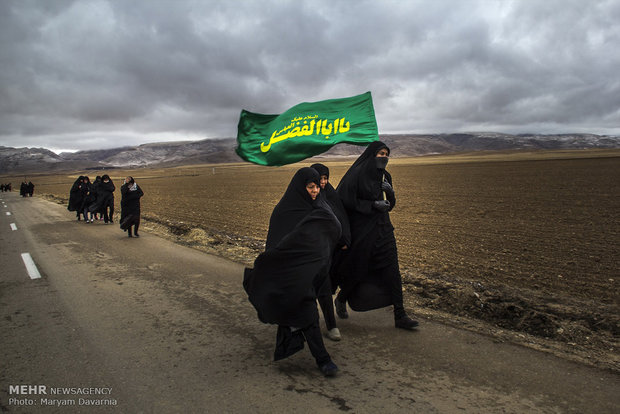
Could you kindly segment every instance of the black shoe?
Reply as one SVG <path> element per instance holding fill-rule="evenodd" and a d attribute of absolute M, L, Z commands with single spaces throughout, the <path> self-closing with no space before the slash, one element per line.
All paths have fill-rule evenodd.
<path fill-rule="evenodd" d="M 138 233 L 134 233 L 134 237 L 140 238 L 138 237 L 140 237 Z"/>
<path fill-rule="evenodd" d="M 406 315 L 395 320 L 395 327 L 398 328 L 409 330 L 413 330 L 419 325 L 418 321 L 412 319 L 408 316 Z"/>
<path fill-rule="evenodd" d="M 332 377 L 336 375 L 336 374 L 339 370 L 337 366 L 330 360 L 329 362 L 319 367 L 320 371 L 322 372 L 324 376 L 328 377 Z"/>
<path fill-rule="evenodd" d="M 131 238 L 133 237 L 131 233 L 128 233 L 128 237 Z"/>
<path fill-rule="evenodd" d="M 348 314 L 345 302 L 341 302 L 337 297 L 334 301 L 335 309 L 338 316 L 342 319 L 347 319 L 349 315 Z"/>

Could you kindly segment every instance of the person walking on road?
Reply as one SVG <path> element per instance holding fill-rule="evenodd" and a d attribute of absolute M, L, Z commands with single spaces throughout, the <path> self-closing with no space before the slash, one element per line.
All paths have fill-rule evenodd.
<path fill-rule="evenodd" d="M 283 196 L 272 212 L 266 243 L 266 250 L 255 259 L 253 269 L 245 268 L 243 285 L 251 302 L 257 311 L 259 320 L 265 323 L 278 325 L 274 358 L 276 362 L 301 350 L 306 342 L 321 372 L 326 376 L 334 376 L 338 369 L 326 349 L 321 334 L 317 304 L 317 296 L 329 289 L 326 270 L 332 254 L 341 233 L 340 223 L 325 200 L 320 195 L 320 179 L 317 171 L 306 166 L 296 172 Z"/>
<path fill-rule="evenodd" d="M 70 211 L 75 211 L 78 222 L 80 219 L 80 215 L 83 214 L 83 196 L 81 190 L 83 184 L 84 176 L 79 176 L 74 183 L 70 191 L 69 200 L 67 209 Z"/>
<path fill-rule="evenodd" d="M 399 266 L 395 236 L 389 213 L 394 208 L 396 201 L 391 175 L 385 169 L 389 160 L 390 150 L 382 141 L 375 141 L 370 144 L 344 175 L 338 186 L 337 191 L 348 213 L 351 231 L 351 247 L 337 265 L 336 280 L 340 287 L 340 291 L 334 302 L 337 314 L 341 318 L 348 318 L 347 301 L 353 310 L 366 311 L 393 305 L 395 327 L 410 330 L 418 327 L 418 322 L 408 316 L 403 305 L 402 282 Z"/>
<path fill-rule="evenodd" d="M 133 177 L 127 176 L 121 188 L 121 214 L 120 225 L 122 229 L 128 232 L 128 237 L 139 237 L 138 231 L 140 223 L 140 199 L 144 194 L 141 188 L 138 186 Z M 133 236 L 132 233 L 132 226 L 133 228 Z"/>
<path fill-rule="evenodd" d="M 101 210 L 103 211 L 103 215 L 104 223 L 113 223 L 114 207 L 114 197 L 115 185 L 107 173 L 102 176 L 102 181 L 99 188 L 99 193 L 101 201 Z"/>
<path fill-rule="evenodd" d="M 320 177 L 321 196 L 325 198 L 329 205 L 341 224 L 342 233 L 334 251 L 332 258 L 340 255 L 342 251 L 346 251 L 351 243 L 351 236 L 349 223 L 346 211 L 339 197 L 331 183 L 329 183 L 329 168 L 323 164 L 317 163 L 310 166 L 319 173 Z M 331 278 L 331 270 L 328 278 L 329 288 L 329 294 L 320 295 L 318 299 L 324 318 L 327 330 L 326 337 L 334 341 L 341 341 L 341 334 L 336 321 L 332 296 L 336 289 L 332 287 Z M 331 262 L 328 269 L 328 271 L 331 267 Z"/>

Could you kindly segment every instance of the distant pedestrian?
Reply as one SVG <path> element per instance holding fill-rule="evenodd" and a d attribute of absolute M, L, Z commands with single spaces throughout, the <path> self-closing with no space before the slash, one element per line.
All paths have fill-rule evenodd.
<path fill-rule="evenodd" d="M 96 176 L 95 180 L 91 186 L 91 203 L 88 208 L 91 215 L 92 219 L 97 220 L 101 217 L 102 218 L 103 209 L 102 206 L 102 200 L 100 194 L 101 176 Z"/>
<path fill-rule="evenodd" d="M 115 186 L 112 181 L 108 174 L 102 175 L 102 181 L 99 187 L 99 193 L 101 204 L 101 208 L 103 212 L 104 223 L 113 223 L 114 207 L 114 196 Z"/>
<path fill-rule="evenodd" d="M 389 212 L 394 208 L 396 201 L 391 176 L 386 169 L 390 152 L 389 148 L 381 141 L 375 141 L 370 144 L 344 175 L 338 186 L 337 191 L 348 213 L 351 231 L 351 247 L 339 265 L 338 280 L 340 291 L 334 303 L 339 318 L 348 318 L 346 307 L 347 301 L 353 310 L 365 311 L 393 305 L 395 327 L 412 330 L 419 324 L 407 315 L 403 305 L 402 282 L 399 266 L 394 228 L 390 220 Z"/>
<path fill-rule="evenodd" d="M 20 186 L 20 196 L 25 197 L 27 196 L 28 192 L 28 185 L 26 181 L 23 181 Z"/>
<path fill-rule="evenodd" d="M 69 200 L 67 208 L 70 211 L 76 211 L 77 220 L 79 221 L 80 217 L 83 213 L 83 198 L 81 190 L 83 184 L 84 176 L 79 176 L 73 184 L 70 190 Z"/>
<path fill-rule="evenodd" d="M 325 376 L 334 376 L 338 370 L 326 349 L 321 334 L 316 300 L 320 291 L 326 288 L 327 275 L 326 268 L 341 231 L 339 222 L 323 198 L 319 197 L 320 187 L 318 171 L 307 167 L 297 171 L 281 199 L 272 212 L 266 243 L 266 250 L 255 259 L 253 270 L 246 267 L 243 284 L 250 301 L 257 310 L 259 320 L 265 323 L 278 325 L 274 357 L 276 361 L 290 356 L 303 349 L 305 340 L 320 370 Z"/>
<path fill-rule="evenodd" d="M 92 191 L 93 187 L 88 176 L 84 176 L 82 186 L 81 184 L 80 190 L 82 198 L 82 205 L 81 209 L 83 212 L 86 224 L 92 223 L 95 220 L 91 212 L 90 214 L 90 206 L 95 202 L 95 196 Z"/>
<path fill-rule="evenodd" d="M 140 199 L 144 194 L 141 188 L 140 188 L 132 177 L 128 176 L 121 187 L 121 214 L 120 225 L 122 229 L 128 232 L 128 237 L 135 237 L 139 237 L 138 231 L 140 223 Z M 133 228 L 133 236 L 132 235 L 132 226 Z"/>
<path fill-rule="evenodd" d="M 29 197 L 32 197 L 34 192 L 34 185 L 30 180 L 27 185 L 27 192 Z"/>

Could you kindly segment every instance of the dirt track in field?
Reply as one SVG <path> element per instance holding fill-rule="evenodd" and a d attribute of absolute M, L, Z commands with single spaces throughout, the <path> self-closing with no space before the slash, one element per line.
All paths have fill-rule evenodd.
<path fill-rule="evenodd" d="M 393 177 L 398 202 L 391 218 L 395 226 L 406 299 L 415 312 L 474 330 L 486 332 L 501 340 L 513 341 L 619 371 L 618 343 L 620 319 L 618 286 L 620 270 L 620 151 L 585 152 L 462 156 L 391 160 L 388 168 Z M 116 204 L 120 202 L 121 177 L 128 173 L 134 176 L 145 192 L 142 208 L 147 229 L 200 249 L 249 264 L 262 249 L 271 211 L 284 191 L 295 170 L 311 163 L 301 163 L 293 166 L 270 168 L 244 164 L 121 171 L 107 170 L 117 185 Z M 31 177 L 37 186 L 35 192 L 64 203 L 77 174 Z M 352 161 L 326 163 L 331 168 L 331 181 L 335 186 Z"/>

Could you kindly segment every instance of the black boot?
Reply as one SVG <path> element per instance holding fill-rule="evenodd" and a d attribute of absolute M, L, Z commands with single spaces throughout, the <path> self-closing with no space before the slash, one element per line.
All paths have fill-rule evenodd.
<path fill-rule="evenodd" d="M 407 330 L 413 330 L 419 325 L 418 321 L 411 319 L 408 315 L 404 314 L 404 316 L 401 316 L 397 318 L 395 316 L 395 327 Z"/>
<path fill-rule="evenodd" d="M 342 319 L 347 319 L 349 315 L 348 314 L 346 306 L 346 302 L 341 302 L 337 296 L 334 301 L 335 311 L 336 309 L 336 314 Z"/>

